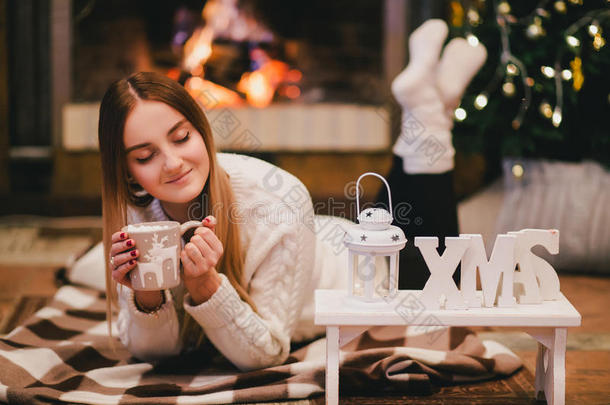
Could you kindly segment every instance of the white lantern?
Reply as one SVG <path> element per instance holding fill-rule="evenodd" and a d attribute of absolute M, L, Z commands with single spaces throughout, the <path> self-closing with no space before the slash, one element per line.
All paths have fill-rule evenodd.
<path fill-rule="evenodd" d="M 348 298 L 353 298 L 366 302 L 382 302 L 395 295 L 398 288 L 398 274 L 399 252 L 405 245 L 407 241 L 403 231 L 399 227 L 391 225 L 393 218 L 391 212 L 393 212 L 390 188 L 386 180 L 377 173 L 367 172 L 359 177 L 356 184 L 356 194 L 358 224 L 350 228 L 345 234 L 344 243 L 348 249 Z M 370 175 L 375 176 L 381 179 L 387 188 L 390 212 L 381 208 L 368 208 L 360 212 L 359 185 L 362 178 Z M 389 257 L 389 268 L 386 262 Z"/>

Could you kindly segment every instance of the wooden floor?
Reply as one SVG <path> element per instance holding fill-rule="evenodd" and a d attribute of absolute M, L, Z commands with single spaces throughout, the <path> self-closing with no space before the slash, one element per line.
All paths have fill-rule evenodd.
<path fill-rule="evenodd" d="M 610 404 L 610 278 L 586 276 L 561 275 L 561 290 L 579 311 L 583 318 L 582 327 L 570 329 L 568 333 L 568 350 L 566 364 L 566 404 Z M 505 328 L 478 328 L 480 336 L 498 340 L 513 349 L 524 360 L 525 368 L 510 378 L 496 381 L 442 388 L 432 395 L 401 397 L 350 397 L 348 393 L 342 393 L 341 404 L 399 404 L 403 403 L 428 404 L 535 404 L 533 381 L 535 363 L 536 345 L 534 340 L 517 330 Z M 57 266 L 5 266 L 0 266 L 0 334 L 7 333 L 27 316 L 43 306 L 53 295 L 61 281 Z M 324 404 L 323 396 L 315 399 L 289 402 L 296 404 Z"/>

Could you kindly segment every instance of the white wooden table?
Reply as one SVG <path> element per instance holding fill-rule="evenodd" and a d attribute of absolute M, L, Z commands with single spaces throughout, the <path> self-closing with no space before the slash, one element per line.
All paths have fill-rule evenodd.
<path fill-rule="evenodd" d="M 358 306 L 349 305 L 345 300 L 346 290 L 315 290 L 315 324 L 326 326 L 327 338 L 326 387 L 326 403 L 332 405 L 338 404 L 339 364 L 339 349 L 374 325 L 429 325 L 426 319 L 434 319 L 438 325 L 451 326 L 493 326 L 520 327 L 538 341 L 538 349 L 535 380 L 535 386 L 537 398 L 544 392 L 548 404 L 561 405 L 565 404 L 565 356 L 567 336 L 567 327 L 581 326 L 581 315 L 562 294 L 559 300 L 547 301 L 538 305 L 519 305 L 509 308 L 471 308 L 467 310 L 434 310 L 428 311 L 418 306 L 417 301 L 421 291 L 417 290 L 402 290 L 384 307 L 379 306 L 368 308 L 362 304 Z M 409 317 L 409 311 L 413 312 L 412 321 Z M 416 318 L 413 310 L 419 312 Z M 545 368 L 545 355 L 547 364 Z"/>

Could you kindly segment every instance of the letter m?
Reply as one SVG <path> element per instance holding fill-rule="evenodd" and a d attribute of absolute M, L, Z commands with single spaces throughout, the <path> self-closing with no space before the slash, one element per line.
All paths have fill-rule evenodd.
<path fill-rule="evenodd" d="M 481 234 L 459 234 L 470 239 L 470 244 L 462 259 L 461 272 L 461 291 L 464 299 L 469 307 L 481 307 L 481 300 L 476 295 L 476 274 L 478 269 L 481 281 L 483 300 L 484 307 L 492 307 L 498 295 L 498 306 L 511 306 L 515 304 L 515 299 L 513 295 L 514 263 L 514 253 L 516 237 L 512 235 L 498 235 L 489 261 L 488 259 Z"/>

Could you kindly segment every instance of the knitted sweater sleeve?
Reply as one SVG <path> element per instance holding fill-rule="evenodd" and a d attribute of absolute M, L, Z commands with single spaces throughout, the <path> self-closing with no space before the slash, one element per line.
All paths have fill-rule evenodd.
<path fill-rule="evenodd" d="M 120 340 L 134 357 L 146 361 L 156 360 L 178 354 L 181 350 L 181 342 L 179 338 L 179 328 L 176 311 L 173 304 L 172 293 L 168 290 L 164 291 L 166 301 L 160 309 L 154 313 L 146 313 L 138 310 L 135 303 L 133 290 L 126 287 L 118 286 L 119 310 L 117 321 L 117 327 Z"/>
<path fill-rule="evenodd" d="M 222 282 L 219 288 L 209 300 L 197 306 L 190 306 L 190 296 L 185 297 L 184 308 L 202 327 L 210 340 L 222 354 L 241 370 L 251 370 L 281 364 L 287 359 L 290 349 L 290 340 L 299 319 L 306 293 L 304 286 L 308 285 L 311 278 L 315 245 L 314 233 L 304 220 L 297 224 L 259 224 L 263 229 L 255 233 L 259 235 L 261 240 L 252 243 L 247 261 L 257 260 L 258 266 L 248 286 L 248 292 L 256 308 L 256 312 L 241 299 L 226 277 L 221 273 Z"/>
<path fill-rule="evenodd" d="M 179 323 L 172 294 L 169 290 L 165 290 L 165 303 L 160 309 L 153 313 L 146 313 L 139 310 L 135 304 L 134 291 L 124 286 L 117 285 L 118 293 L 119 313 L 117 319 L 117 326 L 119 338 L 133 356 L 145 361 L 156 360 L 178 354 L 181 350 L 182 343 L 179 337 Z M 154 200 L 149 207 L 144 208 L 128 206 L 127 211 L 127 219 L 129 224 L 151 221 L 169 220 L 164 214 L 158 200 Z"/>

